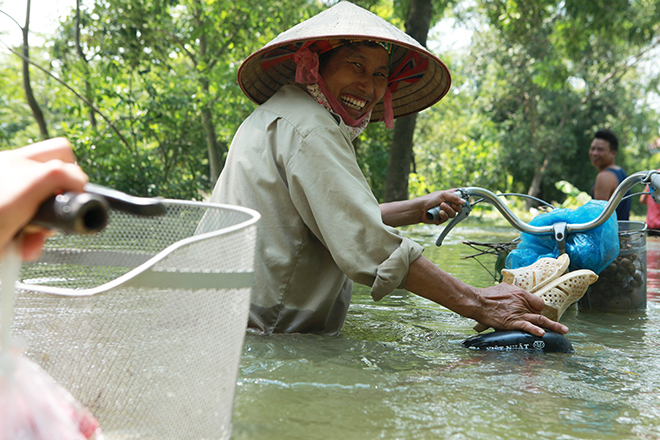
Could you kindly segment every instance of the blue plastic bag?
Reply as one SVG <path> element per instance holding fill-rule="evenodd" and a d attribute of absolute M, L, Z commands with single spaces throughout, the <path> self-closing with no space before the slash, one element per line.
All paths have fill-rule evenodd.
<path fill-rule="evenodd" d="M 614 212 L 604 224 L 596 228 L 582 232 L 568 233 L 566 239 L 566 252 L 570 258 L 570 265 L 569 270 L 589 269 L 598 274 L 613 262 L 619 254 L 618 226 L 616 214 Z M 521 233 L 521 241 L 517 246 L 507 257 L 505 267 L 509 269 L 514 269 L 531 265 L 539 259 L 545 257 L 557 258 L 559 254 L 553 234 L 540 235 Z M 586 223 L 597 218 L 604 209 L 607 201 L 593 200 L 574 210 L 570 209 L 556 209 L 548 213 L 542 214 L 534 218 L 529 224 L 535 226 L 546 226 L 561 222 L 572 224 Z"/>

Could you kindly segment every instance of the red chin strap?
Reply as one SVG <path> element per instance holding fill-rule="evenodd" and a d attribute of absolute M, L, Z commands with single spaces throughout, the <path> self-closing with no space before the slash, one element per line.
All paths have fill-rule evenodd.
<path fill-rule="evenodd" d="M 321 91 L 325 96 L 333 111 L 340 116 L 346 125 L 353 127 L 360 125 L 366 118 L 371 116 L 371 112 L 369 112 L 364 115 L 357 120 L 351 117 L 347 112 L 342 105 L 331 92 L 328 87 L 321 75 L 318 75 L 318 79 L 317 83 Z"/>

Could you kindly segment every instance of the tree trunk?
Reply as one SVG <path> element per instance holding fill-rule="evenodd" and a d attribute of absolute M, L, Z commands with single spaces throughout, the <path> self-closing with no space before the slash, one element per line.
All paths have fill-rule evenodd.
<path fill-rule="evenodd" d="M 202 109 L 202 121 L 204 129 L 208 155 L 211 186 L 214 187 L 219 177 L 219 175 L 223 167 L 223 149 L 218 141 L 215 128 L 213 121 L 213 115 L 207 103 Z M 206 95 L 209 91 L 209 83 L 206 78 L 202 78 L 202 89 Z"/>
<path fill-rule="evenodd" d="M 549 157 L 546 156 L 541 166 L 536 170 L 528 191 L 528 195 L 537 198 L 541 198 L 541 187 L 543 180 L 544 174 L 549 162 Z M 531 199 L 526 199 L 526 205 L 527 209 L 528 209 L 539 204 Z"/>
<path fill-rule="evenodd" d="M 386 178 L 384 196 L 386 202 L 408 199 L 408 181 L 411 165 L 413 152 L 412 151 L 414 132 L 416 124 L 417 113 L 397 119 L 395 125 L 392 142 L 390 149 Z"/>
<path fill-rule="evenodd" d="M 200 80 L 205 101 L 201 107 L 202 120 L 207 148 L 209 163 L 209 179 L 213 188 L 218 179 L 223 166 L 223 156 L 226 151 L 222 144 L 218 141 L 214 124 L 210 101 L 208 98 L 210 91 L 210 84 L 208 78 L 205 76 L 207 72 L 202 72 Z M 207 52 L 207 43 L 206 34 L 202 30 L 199 40 L 199 60 L 204 62 Z M 203 29 L 202 8 L 201 4 L 197 1 L 194 15 L 195 21 L 199 29 Z"/>
<path fill-rule="evenodd" d="M 385 192 L 384 196 L 385 201 L 408 200 L 408 181 L 413 155 L 413 139 L 417 115 L 413 114 L 396 120 L 394 130 L 386 176 Z M 422 46 L 426 45 L 433 9 L 432 0 L 410 0 L 410 11 L 405 26 L 407 33 L 418 41 Z"/>
<path fill-rule="evenodd" d="M 22 54 L 23 54 L 22 68 L 23 78 L 23 85 L 27 101 L 40 130 L 40 134 L 43 139 L 48 139 L 49 136 L 46 122 L 42 111 L 34 96 L 33 91 L 31 86 L 29 64 L 29 45 L 28 41 L 29 29 L 30 11 L 31 1 L 29 0 L 27 2 L 26 18 L 24 27 L 22 28 L 23 42 Z"/>

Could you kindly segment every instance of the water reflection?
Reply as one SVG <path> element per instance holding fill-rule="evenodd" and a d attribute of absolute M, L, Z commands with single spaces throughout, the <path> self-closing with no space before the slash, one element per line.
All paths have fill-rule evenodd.
<path fill-rule="evenodd" d="M 460 342 L 473 334 L 473 322 L 416 296 L 400 291 L 375 304 L 365 288 L 357 287 L 345 327 L 339 337 L 299 335 L 265 337 L 248 333 L 242 361 L 234 414 L 234 439 L 542 439 L 605 439 L 660 438 L 660 244 L 650 238 L 647 251 L 649 301 L 646 311 L 622 314 L 578 311 L 573 305 L 561 319 L 571 330 L 568 336 L 576 350 L 575 354 L 501 353 L 471 351 L 460 346 Z M 437 227 L 411 230 L 411 236 L 428 248 L 424 254 L 449 272 L 483 288 L 493 281 L 480 265 L 464 257 L 475 252 L 460 242 L 465 239 L 487 242 L 505 241 L 517 235 L 508 228 L 483 227 L 476 223 L 455 229 L 441 248 L 436 248 Z M 494 260 L 486 256 L 481 262 L 492 266 Z"/>

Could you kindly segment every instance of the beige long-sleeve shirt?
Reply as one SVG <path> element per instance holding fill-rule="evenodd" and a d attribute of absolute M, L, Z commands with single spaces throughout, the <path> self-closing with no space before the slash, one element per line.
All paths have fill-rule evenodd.
<path fill-rule="evenodd" d="M 406 238 L 396 229 L 383 224 L 378 202 L 372 193 L 358 165 L 356 154 L 343 121 L 318 103 L 297 86 L 285 86 L 244 121 L 234 137 L 225 166 L 211 198 L 212 202 L 240 205 L 260 211 L 262 217 L 258 224 L 257 253 L 249 325 L 265 332 L 308 332 L 333 335 L 341 329 L 349 306 L 352 290 L 352 281 L 370 286 L 373 299 L 379 300 L 404 284 L 410 263 L 421 255 L 423 247 Z"/>

